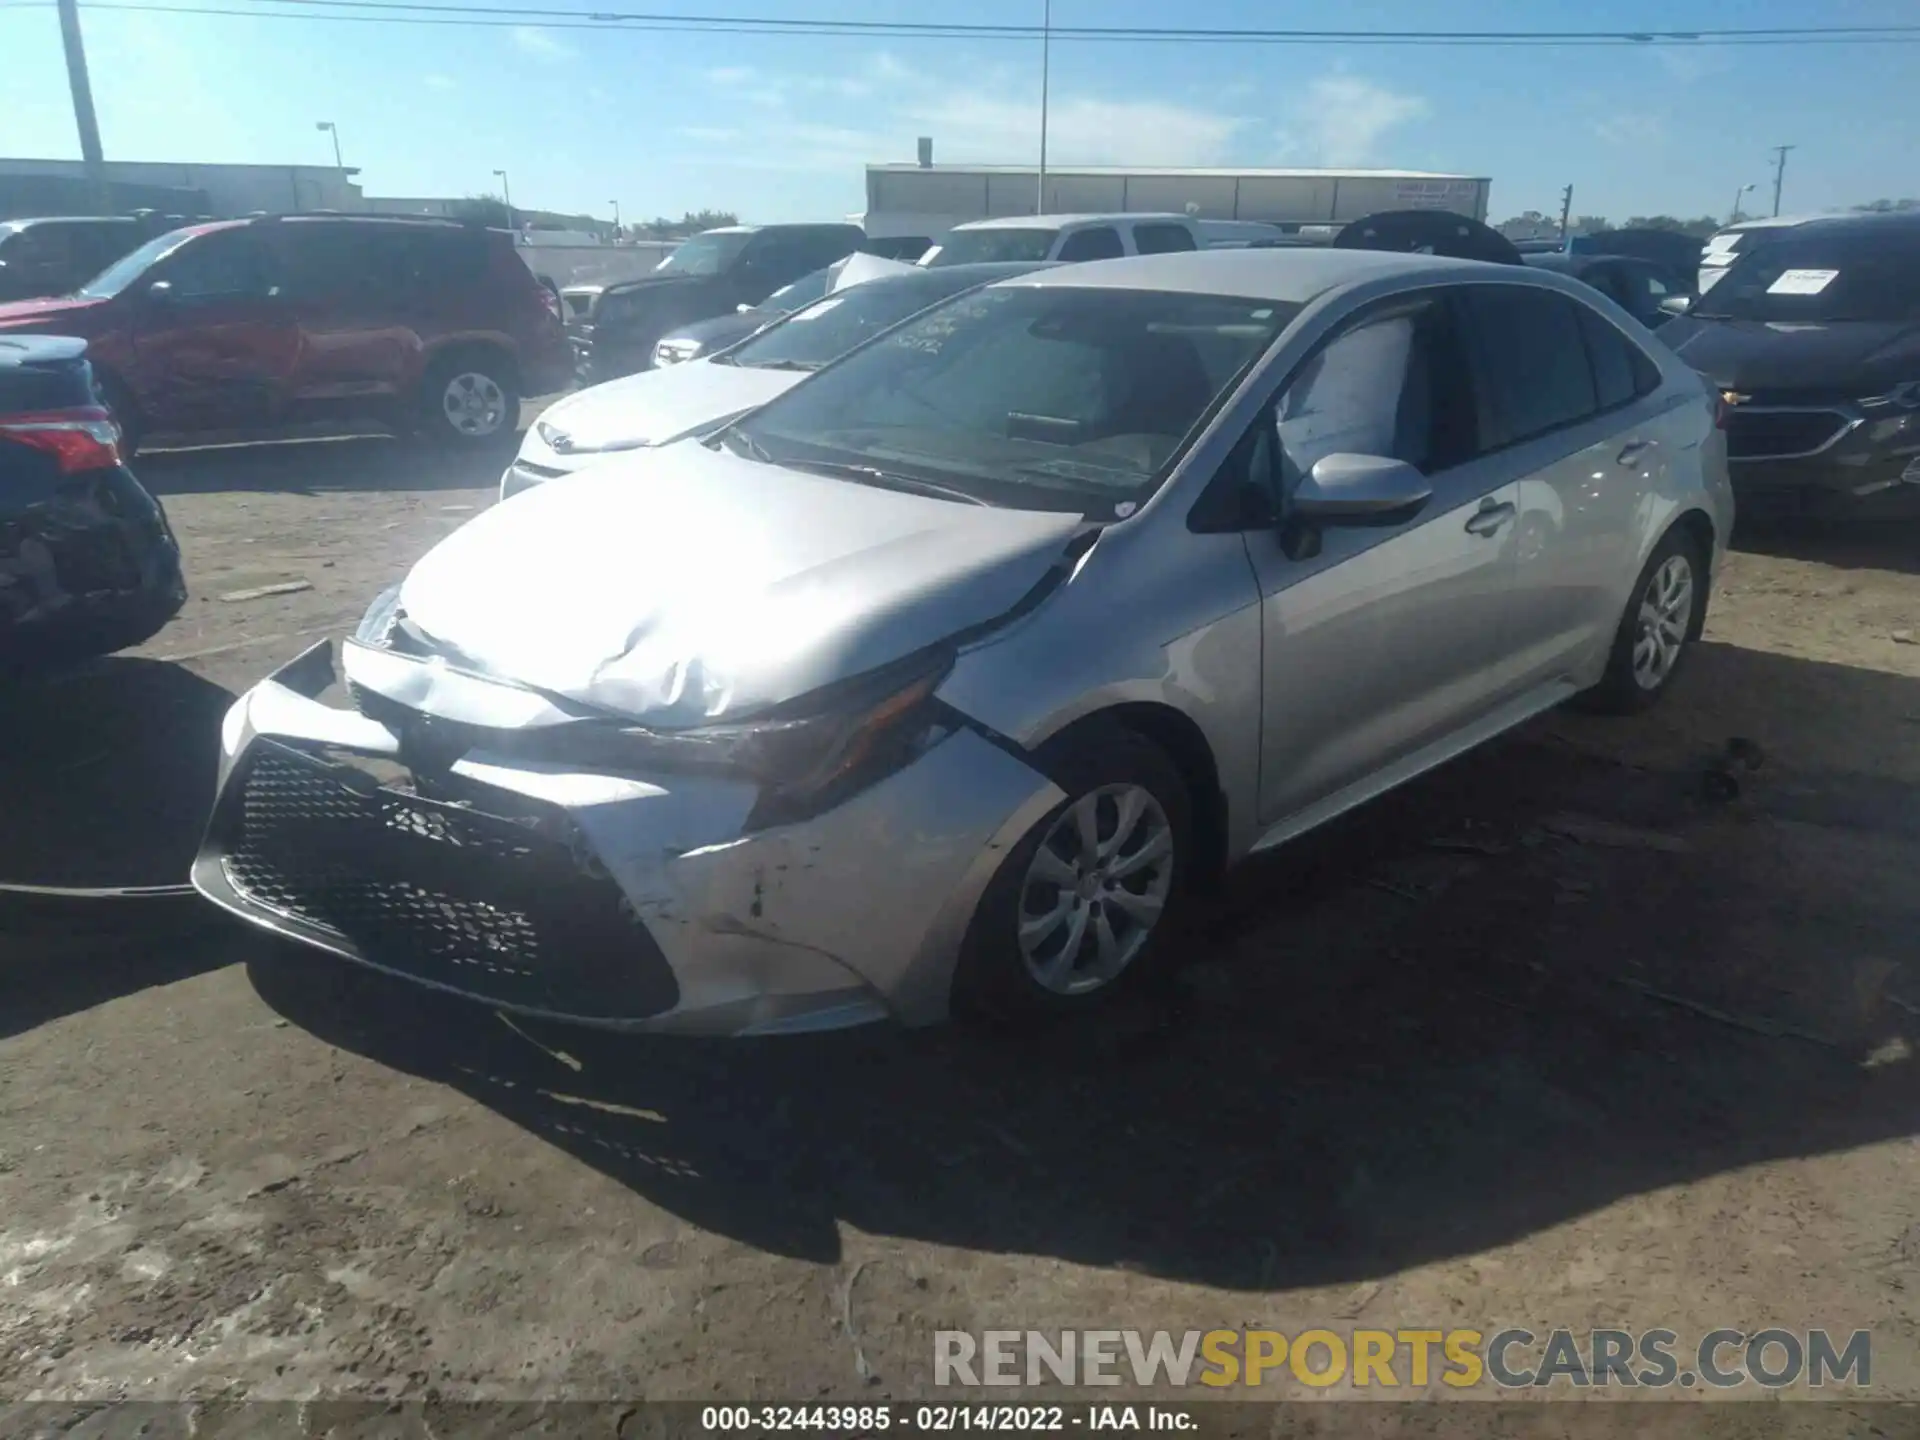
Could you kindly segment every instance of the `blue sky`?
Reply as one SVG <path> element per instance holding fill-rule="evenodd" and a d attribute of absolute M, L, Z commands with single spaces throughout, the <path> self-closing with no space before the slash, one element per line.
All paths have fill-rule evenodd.
<path fill-rule="evenodd" d="M 604 33 L 554 27 L 450 28 L 82 9 L 103 141 L 109 158 L 330 164 L 330 141 L 313 122 L 332 119 L 369 195 L 461 195 L 497 188 L 491 171 L 508 169 L 517 205 L 606 213 L 616 197 L 627 220 L 712 206 L 759 220 L 835 217 L 861 208 L 863 162 L 913 159 L 915 136 L 932 134 L 939 160 L 1031 162 L 1037 146 L 1040 56 L 1030 42 Z M 1560 186 L 1574 182 L 1576 213 L 1725 213 L 1746 182 L 1770 205 L 1772 144 L 1795 143 L 1785 183 L 1788 211 L 1920 193 L 1920 45 L 1599 49 L 1055 44 L 1050 158 L 1058 164 L 1376 165 L 1491 175 L 1494 217 L 1557 208 Z M 1055 24 L 1492 29 L 1691 27 L 1920 22 L 1913 0 L 1609 0 L 1287 0 L 1054 0 Z M 9 57 L 0 156 L 78 156 L 54 10 L 0 5 L 0 54 Z M 871 0 L 653 0 L 624 8 L 842 18 L 1038 22 L 1041 0 L 974 0 L 940 9 Z M 589 11 L 597 0 L 542 0 L 545 6 Z"/>

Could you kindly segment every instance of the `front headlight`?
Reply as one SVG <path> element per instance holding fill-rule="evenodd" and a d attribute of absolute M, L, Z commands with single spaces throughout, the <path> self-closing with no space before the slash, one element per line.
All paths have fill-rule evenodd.
<path fill-rule="evenodd" d="M 697 357 L 701 347 L 698 341 L 687 339 L 663 340 L 656 345 L 655 354 L 655 365 L 671 365 L 681 363 Z"/>
<path fill-rule="evenodd" d="M 758 828 L 818 813 L 911 761 L 943 732 L 931 697 L 952 663 L 952 654 L 928 654 L 828 688 L 747 721 L 670 732 L 623 726 L 621 733 L 638 762 L 668 769 L 707 770 L 754 781 L 762 790 L 748 827 Z"/>
<path fill-rule="evenodd" d="M 387 648 L 400 616 L 400 600 L 402 584 L 396 583 L 381 592 L 368 608 L 353 635 L 357 642 L 372 648 Z"/>

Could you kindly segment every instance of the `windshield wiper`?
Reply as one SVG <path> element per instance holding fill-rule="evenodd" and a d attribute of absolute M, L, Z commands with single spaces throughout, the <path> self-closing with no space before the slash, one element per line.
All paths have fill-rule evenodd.
<path fill-rule="evenodd" d="M 792 359 L 766 361 L 736 360 L 729 362 L 742 368 L 751 368 L 778 371 L 796 371 L 811 372 L 822 368 L 823 362 L 814 362 Z"/>
<path fill-rule="evenodd" d="M 782 462 L 791 468 L 831 475 L 881 487 L 906 491 L 987 507 L 989 502 L 964 490 L 873 466 L 846 462 L 795 459 Z"/>
<path fill-rule="evenodd" d="M 729 452 L 763 463 L 772 464 L 776 463 L 770 453 L 748 433 L 739 428 L 738 422 L 725 426 L 713 435 L 709 442 L 710 448 L 725 447 Z"/>

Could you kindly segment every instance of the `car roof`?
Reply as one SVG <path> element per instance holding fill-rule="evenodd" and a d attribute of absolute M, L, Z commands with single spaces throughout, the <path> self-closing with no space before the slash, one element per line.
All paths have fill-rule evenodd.
<path fill-rule="evenodd" d="M 1188 251 L 1096 261 L 1058 267 L 1019 279 L 1020 284 L 1208 294 L 1301 303 L 1347 284 L 1404 274 L 1421 278 L 1451 275 L 1461 278 L 1510 276 L 1525 267 L 1389 251 L 1302 247 Z"/>
<path fill-rule="evenodd" d="M 1920 238 L 1920 209 L 1898 212 L 1878 213 L 1872 212 L 1807 220 L 1793 227 L 1796 241 L 1803 237 L 1815 239 L 1833 236 L 1875 236 L 1908 240 Z"/>
<path fill-rule="evenodd" d="M 1001 217 L 969 222 L 954 227 L 950 233 L 996 229 L 1060 230 L 1076 225 L 1147 221 L 1188 223 L 1193 217 L 1169 212 L 1090 212 Z"/>
<path fill-rule="evenodd" d="M 131 216 L 56 216 L 17 217 L 0 223 L 23 229 L 31 226 L 51 224 L 115 225 L 134 225 L 137 221 Z"/>

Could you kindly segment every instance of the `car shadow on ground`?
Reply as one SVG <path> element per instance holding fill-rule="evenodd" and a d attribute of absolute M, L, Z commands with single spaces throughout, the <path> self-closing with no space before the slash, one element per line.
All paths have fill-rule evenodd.
<path fill-rule="evenodd" d="M 196 899 L 180 894 L 201 832 L 217 769 L 219 721 L 233 696 L 178 666 L 129 657 L 112 657 L 0 690 L 0 996 L 0 1036 L 129 992 L 213 968 L 201 944 L 210 915 Z M 168 888 L 177 892 L 107 898 L 44 892 Z"/>
<path fill-rule="evenodd" d="M 1822 519 L 1742 516 L 1737 523 L 1731 546 L 1740 551 L 1849 569 L 1873 569 L 1903 574 L 1920 574 L 1920 518 L 1867 519 L 1861 518 Z"/>
<path fill-rule="evenodd" d="M 133 464 L 140 481 L 157 496 L 242 492 L 312 495 L 341 492 L 462 490 L 496 486 L 514 451 L 511 442 L 459 451 L 385 436 L 356 435 L 219 443 L 143 451 Z"/>
<path fill-rule="evenodd" d="M 1920 839 L 1853 808 L 1861 787 L 1824 790 L 1776 767 L 1731 775 L 1718 752 L 1642 769 L 1593 753 L 1593 733 L 1549 719 L 1247 867 L 1188 923 L 1181 982 L 1101 1030 L 990 1036 L 962 1026 L 909 1034 L 883 1029 L 772 1041 L 691 1043 L 518 1022 L 351 967 L 262 945 L 248 964 L 269 1005 L 328 1041 L 456 1088 L 697 1226 L 788 1256 L 837 1261 L 843 1228 L 989 1252 L 1019 1252 L 1247 1290 L 1359 1281 L 1508 1242 L 1627 1196 L 1772 1159 L 1848 1148 L 1920 1129 L 1915 1067 L 1902 1051 L 1920 993 L 1920 904 L 1906 882 Z M 1683 685 L 1764 699 L 1811 663 L 1708 644 Z M 1881 714 L 1920 711 L 1920 682 L 1857 671 L 1847 677 Z M 1781 821 L 1769 807 L 1808 789 L 1840 797 Z"/>

